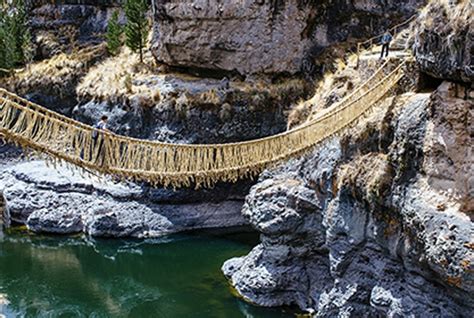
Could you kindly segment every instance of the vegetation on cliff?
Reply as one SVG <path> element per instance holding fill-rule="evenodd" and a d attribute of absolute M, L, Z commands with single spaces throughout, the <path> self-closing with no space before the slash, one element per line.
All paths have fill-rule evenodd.
<path fill-rule="evenodd" d="M 123 29 L 118 20 L 119 19 L 118 12 L 119 11 L 114 11 L 114 12 L 111 19 L 108 24 L 106 37 L 107 39 L 107 44 L 108 52 L 113 55 L 117 55 L 119 52 L 122 45 L 122 39 Z"/>
<path fill-rule="evenodd" d="M 418 31 L 416 35 L 414 46 L 415 54 L 418 63 L 422 71 L 434 77 L 442 79 L 447 79 L 469 83 L 474 80 L 474 5 L 472 1 L 468 0 L 460 0 L 454 1 L 443 0 L 439 1 L 431 1 L 422 11 L 418 19 Z"/>
<path fill-rule="evenodd" d="M 125 7 L 125 13 L 127 17 L 127 23 L 125 27 L 126 45 L 134 52 L 138 52 L 140 56 L 140 62 L 143 62 L 143 57 L 144 49 L 146 45 L 146 41 L 148 36 L 148 22 L 146 14 L 148 9 L 148 5 L 146 0 L 127 0 Z"/>
<path fill-rule="evenodd" d="M 24 2 L 23 0 L 15 0 L 11 2 L 3 4 L 0 8 L 0 68 L 7 70 L 21 64 L 25 64 L 32 59 L 31 40 L 31 36 L 28 27 L 28 18 Z"/>

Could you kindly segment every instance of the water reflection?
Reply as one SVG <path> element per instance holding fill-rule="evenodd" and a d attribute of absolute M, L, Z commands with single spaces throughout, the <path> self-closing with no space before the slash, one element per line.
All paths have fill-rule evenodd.
<path fill-rule="evenodd" d="M 181 235 L 146 241 L 94 240 L 82 237 L 70 238 L 29 236 L 22 234 L 12 233 L 0 238 L 0 313 L 8 317 L 23 316 L 45 316 L 139 317 L 289 317 L 280 310 L 263 309 L 250 306 L 234 298 L 230 293 L 226 282 L 220 271 L 223 261 L 231 257 L 245 254 L 251 249 L 252 245 L 228 238 L 207 236 Z"/>

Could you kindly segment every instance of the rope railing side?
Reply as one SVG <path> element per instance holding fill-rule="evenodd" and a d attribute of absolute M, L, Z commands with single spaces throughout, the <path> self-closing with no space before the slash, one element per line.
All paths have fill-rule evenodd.
<path fill-rule="evenodd" d="M 221 169 L 217 169 L 206 171 L 200 171 L 188 172 L 186 176 L 190 182 L 199 183 L 205 183 L 214 178 L 223 181 L 235 181 L 241 175 L 249 175 L 259 171 L 269 164 L 275 162 L 285 159 L 302 151 L 318 143 L 337 132 L 348 125 L 359 117 L 363 113 L 374 104 L 374 100 L 378 100 L 400 79 L 403 74 L 401 68 L 397 68 L 384 82 L 381 82 L 371 90 L 363 97 L 350 104 L 350 107 L 342 108 L 331 117 L 328 116 L 317 120 L 312 126 L 307 126 L 306 129 L 294 132 L 290 135 L 282 135 L 278 141 L 268 140 L 256 146 L 250 146 L 244 150 L 233 147 L 231 151 L 233 159 L 237 152 L 253 155 L 250 160 L 241 160 L 240 166 L 232 163 L 226 165 Z M 148 177 L 153 180 L 159 183 L 169 183 L 173 186 L 174 178 L 179 178 L 178 173 L 171 168 L 166 171 L 147 171 Z M 122 169 L 126 170 L 125 173 L 134 177 L 138 177 L 145 172 L 140 169 L 134 170 L 121 168 L 114 168 L 116 173 L 120 173 Z M 203 181 L 198 178 L 208 175 Z"/>
<path fill-rule="evenodd" d="M 43 113 L 50 117 L 66 122 L 72 125 L 80 127 L 86 130 L 92 131 L 96 130 L 90 126 L 66 116 L 50 110 L 43 106 L 36 104 L 18 96 L 0 87 L 0 100 L 7 100 L 14 101 L 26 107 L 33 109 L 38 112 Z M 359 96 L 378 81 L 379 81 L 378 76 L 383 73 L 389 61 L 386 61 L 382 66 L 377 69 L 371 77 L 370 77 L 362 84 L 348 95 L 341 100 L 325 110 L 324 113 L 331 112 L 341 107 L 346 103 Z M 156 145 L 177 147 L 206 147 L 213 146 L 212 144 L 177 144 L 162 142 L 151 140 L 146 140 L 114 134 L 113 132 L 101 132 L 106 135 L 119 137 L 125 140 Z M 279 135 L 290 134 L 294 131 L 302 128 L 307 124 L 303 124 L 290 130 L 267 137 L 248 141 L 224 144 L 225 145 L 231 146 L 235 144 L 252 143 L 260 141 L 260 140 L 277 138 Z M 214 146 L 220 146 L 221 144 L 215 144 Z"/>
<path fill-rule="evenodd" d="M 24 147 L 28 147 L 82 167 L 104 173 L 112 173 L 126 179 L 141 180 L 172 187 L 196 185 L 210 186 L 219 181 L 235 181 L 240 178 L 254 175 L 270 164 L 300 153 L 336 133 L 358 118 L 393 86 L 403 74 L 403 63 L 382 79 L 369 85 L 358 94 L 352 95 L 323 116 L 319 117 L 307 124 L 277 135 L 246 142 L 227 144 L 181 145 L 147 141 L 101 132 L 95 140 L 93 136 L 93 128 L 33 104 L 20 100 L 21 104 L 9 98 L 9 94 L 0 94 L 0 134 Z"/>
<path fill-rule="evenodd" d="M 357 60 L 356 64 L 358 68 L 359 65 L 361 49 L 362 48 L 363 48 L 367 50 L 373 48 L 376 39 L 378 44 L 383 36 L 383 34 L 379 34 L 364 41 L 357 43 Z M 408 19 L 394 26 L 387 30 L 393 35 L 395 35 L 400 27 L 404 27 L 408 24 L 412 22 L 417 18 L 418 14 L 415 14 Z"/>
<path fill-rule="evenodd" d="M 312 119 L 323 116 L 342 107 L 347 103 L 359 97 L 364 94 L 367 90 L 381 80 L 380 76 L 385 77 L 384 71 L 385 71 L 388 65 L 389 61 L 387 60 L 364 82 L 361 85 L 339 101 L 327 108 L 322 110 L 314 117 Z"/>

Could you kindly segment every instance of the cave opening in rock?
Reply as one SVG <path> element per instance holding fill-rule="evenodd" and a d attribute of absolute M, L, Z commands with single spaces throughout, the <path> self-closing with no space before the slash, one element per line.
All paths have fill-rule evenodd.
<path fill-rule="evenodd" d="M 422 92 L 431 92 L 435 90 L 439 87 L 443 81 L 443 80 L 434 77 L 426 73 L 420 71 L 420 75 L 418 83 L 417 91 Z"/>
<path fill-rule="evenodd" d="M 244 81 L 246 77 L 235 70 L 233 71 L 220 70 L 204 68 L 197 67 L 183 66 L 173 66 L 167 65 L 168 69 L 172 72 L 176 72 L 185 74 L 189 74 L 193 76 L 206 79 L 207 78 L 217 79 L 230 78 L 235 78 Z"/>

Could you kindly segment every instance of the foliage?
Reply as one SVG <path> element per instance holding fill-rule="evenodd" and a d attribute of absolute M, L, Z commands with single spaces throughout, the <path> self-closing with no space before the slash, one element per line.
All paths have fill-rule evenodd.
<path fill-rule="evenodd" d="M 148 7 L 147 0 L 127 0 L 125 7 L 125 12 L 127 19 L 127 23 L 125 27 L 125 31 L 126 39 L 125 44 L 134 52 L 139 52 L 140 56 L 140 62 L 143 62 L 143 51 L 145 47 L 146 41 L 148 34 L 148 22 L 146 14 Z"/>
<path fill-rule="evenodd" d="M 123 31 L 122 27 L 119 23 L 119 18 L 118 11 L 114 11 L 114 12 L 108 24 L 106 37 L 107 39 L 107 48 L 109 53 L 114 56 L 118 54 L 122 45 L 122 39 L 121 39 Z"/>
<path fill-rule="evenodd" d="M 33 53 L 32 54 L 31 35 L 28 28 L 28 20 L 24 0 L 15 0 L 10 3 L 3 4 L 0 8 L 0 68 L 9 69 L 21 64 L 31 61 Z"/>
<path fill-rule="evenodd" d="M 25 95 L 33 89 L 43 91 L 46 95 L 64 96 L 75 95 L 77 83 L 88 71 L 91 67 L 103 58 L 106 54 L 106 46 L 102 44 L 97 46 L 80 49 L 75 53 L 68 54 L 63 52 L 55 55 L 50 58 L 30 64 L 29 67 L 16 71 L 14 76 L 7 78 L 3 81 L 0 81 L 0 85 L 10 90 L 14 90 L 18 93 Z"/>
<path fill-rule="evenodd" d="M 3 4 L 0 8 L 0 68 L 9 69 L 24 63 L 31 61 L 33 54 L 31 48 L 31 35 L 28 28 L 28 18 L 25 6 L 24 0 L 15 0 L 11 2 Z"/>

